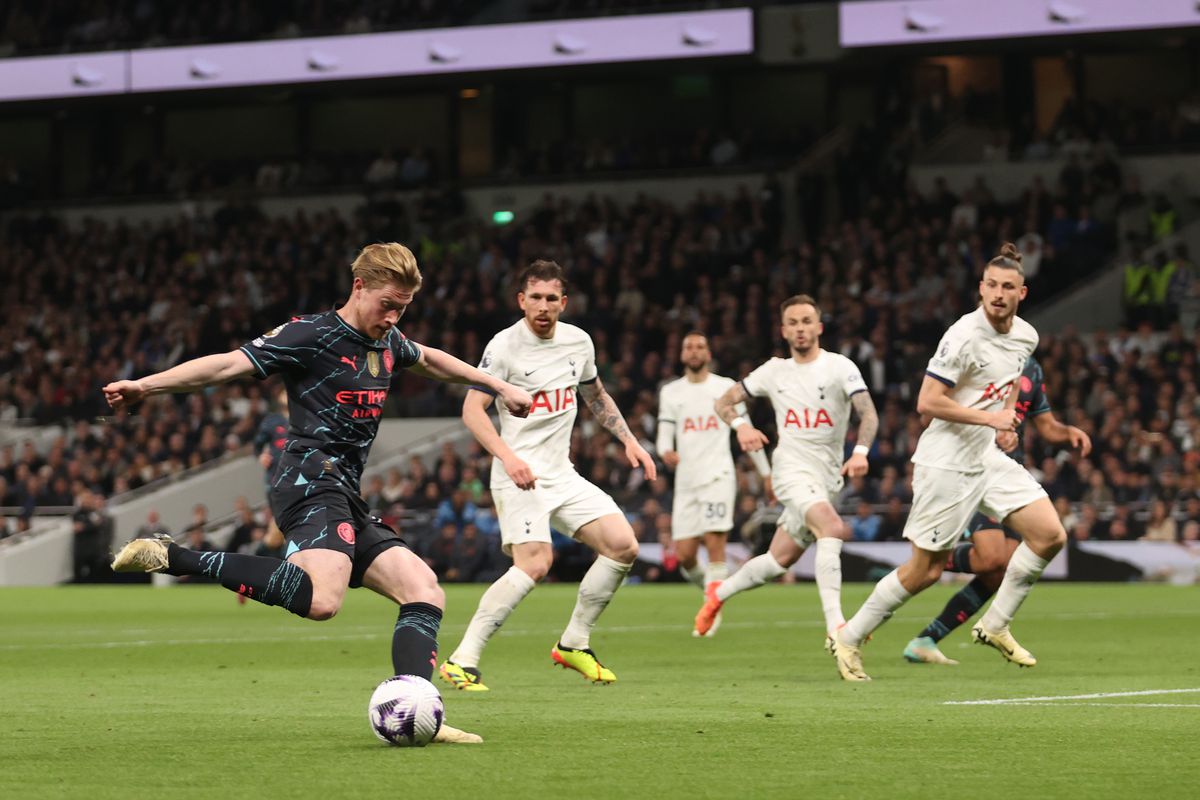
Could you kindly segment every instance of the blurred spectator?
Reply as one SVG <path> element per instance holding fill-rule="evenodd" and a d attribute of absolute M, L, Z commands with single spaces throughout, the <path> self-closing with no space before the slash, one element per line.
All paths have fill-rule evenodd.
<path fill-rule="evenodd" d="M 161 521 L 159 513 L 156 509 L 152 508 L 148 510 L 145 522 L 135 531 L 135 538 L 151 538 L 157 535 L 161 535 L 170 536 L 170 531 Z"/>
<path fill-rule="evenodd" d="M 463 528 L 455 543 L 451 565 L 446 571 L 446 580 L 452 582 L 473 582 L 481 580 L 481 575 L 488 571 L 489 554 L 487 544 L 482 538 L 474 524 L 468 523 Z"/>
<path fill-rule="evenodd" d="M 1145 527 L 1144 539 L 1151 541 L 1162 541 L 1175 542 L 1178 538 L 1176 522 L 1169 514 L 1167 503 L 1161 500 L 1156 500 L 1151 504 L 1150 515 Z"/>
<path fill-rule="evenodd" d="M 904 526 L 907 519 L 907 510 L 897 496 L 891 496 L 888 501 L 884 512 L 880 520 L 878 539 L 883 540 L 898 540 L 902 538 Z"/>
<path fill-rule="evenodd" d="M 245 497 L 238 496 L 234 502 L 234 528 L 231 536 L 225 548 L 226 552 L 245 552 L 248 546 L 254 541 L 255 529 L 262 526 Z"/>
<path fill-rule="evenodd" d="M 186 535 L 185 546 L 189 549 L 199 552 L 210 552 L 218 550 L 207 537 L 206 529 L 201 524 L 193 524 L 186 529 L 185 534 Z"/>
<path fill-rule="evenodd" d="M 106 512 L 104 498 L 96 492 L 85 490 L 79 496 L 79 506 L 73 515 L 73 569 L 75 582 L 89 582 L 99 580 L 107 571 L 108 555 L 112 545 L 112 520 Z"/>
<path fill-rule="evenodd" d="M 881 538 L 882 518 L 873 512 L 870 503 L 865 500 L 859 500 L 856 514 L 849 521 L 853 540 L 857 541 L 872 542 Z"/>
<path fill-rule="evenodd" d="M 450 572 L 454 567 L 457 545 L 458 530 L 454 522 L 446 522 L 437 527 L 437 536 L 431 544 L 425 548 L 424 559 L 438 577 L 439 581 L 447 580 Z"/>
<path fill-rule="evenodd" d="M 452 525 L 458 535 L 467 524 L 473 524 L 477 513 L 477 508 L 474 503 L 469 501 L 465 489 L 454 489 L 450 497 L 441 501 L 437 508 L 435 520 L 435 525 L 442 529 L 447 525 Z"/>

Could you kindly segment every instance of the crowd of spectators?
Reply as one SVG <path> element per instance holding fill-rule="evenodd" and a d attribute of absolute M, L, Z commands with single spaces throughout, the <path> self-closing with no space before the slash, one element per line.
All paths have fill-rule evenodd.
<path fill-rule="evenodd" d="M 726 7 L 745 7 L 756 3 L 745 0 L 669 0 L 665 2 L 653 0 L 526 0 L 524 6 L 529 16 L 535 19 L 546 18 L 566 18 L 604 16 L 640 13 L 657 13 Z M 817 0 L 799 0 L 799 2 L 814 2 Z"/>
<path fill-rule="evenodd" d="M 1054 232 L 1059 209 L 1071 201 L 1071 182 L 1060 176 L 1052 192 L 1040 181 L 1010 203 L 996 200 L 983 182 L 957 197 L 942 183 L 925 196 L 906 183 L 902 192 L 869 192 L 877 183 L 863 181 L 861 200 L 842 198 L 847 221 L 823 227 L 793 245 L 782 237 L 781 185 L 774 181 L 725 196 L 702 192 L 680 207 L 644 195 L 625 205 L 593 195 L 577 201 L 549 195 L 515 225 L 497 228 L 464 217 L 459 197 L 428 191 L 411 203 L 376 201 L 348 219 L 330 211 L 266 220 L 252 206 L 228 205 L 211 216 L 134 226 L 91 222 L 72 230 L 50 217 L 13 220 L 0 243 L 0 278 L 8 288 L 0 305 L 0 418 L 64 424 L 65 430 L 45 453 L 29 445 L 0 450 L 5 506 L 68 504 L 86 488 L 110 497 L 248 444 L 269 405 L 263 385 L 243 381 L 198 394 L 158 397 L 132 417 L 108 417 L 97 387 L 114 378 L 146 374 L 200 354 L 230 349 L 295 313 L 331 307 L 346 295 L 351 257 L 365 241 L 397 238 L 415 247 L 426 278 L 403 323 L 408 336 L 475 361 L 490 335 L 516 318 L 510 281 L 517 266 L 539 256 L 557 259 L 573 278 L 567 318 L 593 334 L 600 376 L 641 438 L 654 440 L 657 387 L 675 375 L 682 332 L 706 330 L 721 373 L 741 377 L 768 356 L 782 354 L 774 320 L 781 300 L 800 291 L 816 296 L 824 314 L 824 347 L 840 350 L 859 363 L 881 411 L 871 479 L 849 483 L 839 502 L 863 537 L 893 537 L 911 491 L 908 460 L 921 428 L 912 410 L 924 363 L 946 325 L 974 305 L 977 273 L 1003 240 L 1042 238 L 1025 256 L 1035 299 L 1076 247 L 1111 248 L 1111 237 Z M 1080 517 L 1092 506 L 1100 523 L 1077 536 L 1113 536 L 1109 516 L 1128 514 L 1125 536 L 1139 535 L 1143 510 L 1162 500 L 1169 518 L 1187 520 L 1200 479 L 1194 333 L 1176 325 L 1169 333 L 1147 328 L 1091 337 L 1044 332 L 1042 348 L 1048 391 L 1062 418 L 1091 432 L 1098 447 L 1089 460 L 1045 450 L 1030 432 L 1029 465 Z M 486 490 L 489 462 L 477 448 L 458 460 L 446 453 L 430 473 L 415 465 L 363 486 L 373 505 L 396 518 L 419 511 L 433 533 L 426 552 L 446 579 L 495 570 L 495 517 Z M 573 457 L 581 474 L 617 495 L 646 541 L 658 538 L 670 503 L 669 480 L 648 481 L 624 462 L 611 439 L 584 413 L 572 441 Z M 389 396 L 389 415 L 457 415 L 462 391 L 402 374 Z M 742 465 L 739 526 L 760 511 L 758 479 Z M 774 421 L 761 403 L 752 412 L 768 433 Z"/>
<path fill-rule="evenodd" d="M 1065 101 L 1049 130 L 1039 132 L 1030 115 L 1023 118 L 1011 129 L 1008 150 L 1013 157 L 1025 160 L 1042 160 L 1057 156 L 1082 156 L 1095 151 L 1128 153 L 1147 150 L 1162 151 L 1194 150 L 1200 146 L 1200 95 L 1194 92 L 1150 107 L 1135 107 L 1120 103 L 1102 103 L 1092 100 L 1084 101 L 1071 97 Z"/>
<path fill-rule="evenodd" d="M 248 0 L 211 0 L 198 4 L 182 4 L 165 0 L 11 0 L 0 7 L 0 56 L 89 51 L 185 44 L 202 44 L 321 35 L 358 34 L 400 29 L 463 24 L 485 4 L 482 0 L 328 0 L 319 3 L 300 0 L 273 0 L 267 3 Z"/>
<path fill-rule="evenodd" d="M 1080 160 L 1153 152 L 1193 152 L 1200 148 L 1200 93 L 1192 92 L 1150 105 L 1131 105 L 1118 101 L 1104 102 L 1068 97 L 1047 129 L 1040 128 L 1031 111 L 1012 119 L 999 118 L 997 111 L 1002 105 L 997 96 L 980 94 L 969 88 L 960 97 L 947 99 L 937 93 L 908 107 L 912 111 L 906 126 L 917 134 L 920 141 L 930 143 L 953 122 L 961 121 L 971 126 L 990 130 L 990 136 L 975 155 L 985 161 L 1042 161 L 1075 157 Z"/>
<path fill-rule="evenodd" d="M 12 0 L 0 6 L 0 56 L 89 51 L 201 43 L 215 43 L 376 32 L 467 24 L 491 3 L 486 0 L 325 0 L 316 3 L 303 0 L 273 0 L 264 3 L 247 0 L 209 0 L 198 5 L 173 3 L 168 0 Z M 529 0 L 490 9 L 489 22 L 514 22 L 529 19 L 585 17 L 751 5 L 745 0 L 673 0 L 667 3 L 644 0 Z"/>
<path fill-rule="evenodd" d="M 687 132 L 656 131 L 614 139 L 574 137 L 538 146 L 513 147 L 500 159 L 492 177 L 500 180 L 544 176 L 580 176 L 625 171 L 692 170 L 754 165 L 775 166 L 789 162 L 807 150 L 814 140 L 813 131 L 799 128 L 775 131 L 745 129 L 732 131 L 701 127 Z"/>
<path fill-rule="evenodd" d="M 446 155 L 428 147 L 399 145 L 380 152 L 309 152 L 304 154 L 220 159 L 141 158 L 124 167 L 102 159 L 92 165 L 88 178 L 70 192 L 72 198 L 102 199 L 137 198 L 209 198 L 232 192 L 266 196 L 304 192 L 414 190 L 441 184 L 446 177 Z M 506 182 L 545 178 L 575 178 L 625 172 L 695 171 L 728 168 L 776 168 L 793 160 L 812 144 L 812 131 L 799 129 L 776 132 L 744 129 L 736 133 L 703 128 L 680 134 L 653 133 L 619 138 L 569 138 L 542 145 L 517 145 L 498 155 L 493 169 L 486 175 L 460 181 Z M 0 160 L 0 210 L 30 205 L 38 191 L 27 171 L 15 162 Z"/>

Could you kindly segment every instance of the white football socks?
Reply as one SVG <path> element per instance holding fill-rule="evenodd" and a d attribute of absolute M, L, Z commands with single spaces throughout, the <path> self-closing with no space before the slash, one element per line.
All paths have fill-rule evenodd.
<path fill-rule="evenodd" d="M 843 642 L 855 646 L 861 645 L 868 635 L 885 622 L 895 610 L 905 603 L 912 596 L 900 582 L 897 570 L 893 570 L 879 582 L 863 605 L 842 630 L 840 635 Z"/>
<path fill-rule="evenodd" d="M 534 579 L 514 565 L 488 588 L 481 598 L 477 609 L 469 624 L 462 640 L 449 659 L 460 666 L 477 668 L 484 648 L 491 637 L 501 626 L 516 606 L 536 585 Z"/>
<path fill-rule="evenodd" d="M 624 564 L 599 554 L 580 584 L 578 598 L 569 623 L 559 641 L 565 647 L 572 649 L 587 649 L 590 644 L 590 634 L 598 618 L 610 601 L 613 595 L 631 569 L 632 564 Z"/>
<path fill-rule="evenodd" d="M 717 562 L 710 561 L 707 566 L 704 576 L 704 585 L 715 582 L 720 582 L 726 580 L 729 575 L 727 563 L 723 561 Z"/>
<path fill-rule="evenodd" d="M 680 564 L 680 574 L 684 577 L 686 581 L 698 587 L 703 590 L 706 584 L 706 576 L 705 567 L 698 562 L 690 568 Z"/>
<path fill-rule="evenodd" d="M 730 577 L 722 582 L 716 591 L 716 596 L 724 602 L 737 593 L 758 587 L 783 575 L 786 569 L 778 563 L 774 557 L 768 552 L 754 558 L 748 561 Z"/>
<path fill-rule="evenodd" d="M 997 591 L 991 605 L 980 621 L 986 630 L 997 631 L 1007 627 L 1049 562 L 1035 554 L 1023 541 L 1014 552 L 1005 573 L 1001 586 Z"/>
<path fill-rule="evenodd" d="M 841 606 L 840 595 L 842 579 L 840 554 L 842 549 L 842 540 L 835 537 L 826 537 L 816 540 L 815 566 L 815 577 L 825 618 L 827 631 L 832 632 L 837 630 L 845 621 Z"/>

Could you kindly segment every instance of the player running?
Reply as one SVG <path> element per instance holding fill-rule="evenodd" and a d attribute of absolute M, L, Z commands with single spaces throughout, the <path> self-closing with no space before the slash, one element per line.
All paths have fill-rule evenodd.
<path fill-rule="evenodd" d="M 883 578 L 857 613 L 834 638 L 834 653 L 841 678 L 857 682 L 871 679 L 863 670 L 860 647 L 867 636 L 913 595 L 939 580 L 948 552 L 954 548 L 975 512 L 980 509 L 1017 531 L 1024 538 L 1011 557 L 1002 582 L 987 612 L 971 631 L 976 641 L 996 648 L 1008 661 L 1032 667 L 1037 661 L 1009 632 L 1010 622 L 1045 567 L 1066 542 L 1065 530 L 1044 490 L 1029 473 L 995 446 L 997 432 L 1015 431 L 1017 422 L 1015 385 L 1038 342 L 1038 332 L 1015 313 L 1027 293 L 1019 250 L 1007 242 L 996 257 L 988 262 L 980 283 L 981 305 L 948 328 L 928 366 L 918 398 L 917 412 L 933 418 L 914 451 L 914 502 L 903 535 L 913 543 L 911 559 Z"/>
<path fill-rule="evenodd" d="M 728 575 L 725 554 L 726 541 L 733 524 L 736 489 L 736 477 L 730 444 L 729 426 L 714 413 L 714 402 L 736 383 L 733 379 L 710 373 L 711 353 L 706 335 L 691 331 L 683 339 L 680 353 L 685 376 L 664 385 L 660 392 L 656 449 L 664 463 L 676 472 L 672 510 L 672 532 L 682 575 L 703 591 L 709 584 L 722 582 Z M 762 449 L 749 453 L 755 467 L 764 479 L 766 494 L 770 496 L 770 466 Z M 703 570 L 697 562 L 701 539 L 707 552 L 708 562 Z M 719 616 L 705 635 L 712 636 L 719 626 Z M 740 416 L 746 413 L 743 404 L 736 409 Z"/>
<path fill-rule="evenodd" d="M 643 468 L 648 479 L 655 478 L 655 462 L 637 440 L 598 378 L 593 340 L 584 330 L 558 320 L 568 301 L 563 270 L 553 261 L 536 260 L 520 275 L 517 298 L 524 317 L 495 335 L 486 348 L 480 368 L 494 380 L 507 380 L 533 393 L 533 401 L 527 419 L 514 416 L 504 401 L 498 404 L 499 433 L 487 413 L 495 397 L 487 387 L 472 387 L 463 403 L 463 421 L 493 458 L 491 482 L 504 550 L 515 564 L 486 590 L 460 644 L 439 670 L 444 679 L 463 691 L 487 691 L 478 668 L 484 647 L 516 607 L 547 573 L 552 565 L 551 527 L 588 545 L 598 556 L 581 581 L 577 601 L 568 625 L 551 651 L 553 662 L 576 671 L 595 683 L 613 683 L 617 676 L 598 660 L 590 645 L 591 630 L 633 565 L 639 548 L 633 530 L 612 498 L 578 474 L 569 459 L 571 433 L 577 412 L 577 393 L 603 427 L 623 443 L 630 466 Z"/>
<path fill-rule="evenodd" d="M 969 526 L 966 540 L 955 547 L 946 563 L 946 569 L 966 573 L 973 573 L 976 577 L 953 596 L 940 614 L 905 647 L 903 654 L 909 662 L 955 665 L 959 662 L 945 656 L 938 647 L 938 642 L 972 617 L 995 592 L 1002 582 L 1005 568 L 1020 542 L 1020 535 L 981 513 L 976 513 Z M 1077 427 L 1064 424 L 1055 418 L 1045 391 L 1043 370 L 1037 360 L 1031 357 L 1027 361 L 1019 381 L 1019 394 L 1015 406 L 1018 428 L 1029 418 L 1033 421 L 1040 437 L 1051 443 L 1068 443 L 1086 457 L 1091 451 L 1091 441 L 1087 434 Z M 997 435 L 998 443 L 1011 444 L 1010 456 L 1019 464 L 1024 463 L 1023 450 L 1015 434 L 1004 432 Z"/>
<path fill-rule="evenodd" d="M 295 318 L 231 352 L 198 358 L 139 380 L 115 381 L 102 389 L 114 410 L 130 406 L 151 395 L 194 390 L 251 375 L 261 378 L 281 374 L 289 396 L 290 427 L 267 494 L 274 516 L 287 538 L 286 560 L 221 552 L 195 552 L 175 545 L 168 537 L 132 540 L 115 556 L 113 571 L 206 576 L 249 598 L 316 621 L 332 618 L 341 607 L 347 588 L 365 586 L 400 605 L 392 639 L 393 671 L 430 679 L 434 664 L 445 596 L 432 570 L 380 518 L 371 516 L 360 494 L 360 480 L 395 370 L 404 369 L 441 381 L 480 384 L 500 394 L 512 414 L 526 414 L 533 400 L 528 393 L 443 352 L 408 340 L 396 326 L 422 283 L 415 257 L 405 246 L 393 243 L 367 245 L 352 264 L 353 284 L 348 301 L 335 310 Z M 480 742 L 480 737 L 443 725 L 434 742 Z"/>
<path fill-rule="evenodd" d="M 771 358 L 716 400 L 715 410 L 735 430 L 740 446 L 749 453 L 762 449 L 769 439 L 735 410 L 750 396 L 767 396 L 774 407 L 779 440 L 772 457 L 772 487 L 785 509 L 767 553 L 749 560 L 726 581 L 706 587 L 706 601 L 695 618 L 695 632 L 704 636 L 711 628 L 724 603 L 735 594 L 758 587 L 784 574 L 815 541 L 816 547 L 816 580 L 826 623 L 827 647 L 832 647 L 832 637 L 844 621 L 840 602 L 842 542 L 849 530 L 832 504 L 846 476 L 855 477 L 868 472 L 867 456 L 878 429 L 878 415 L 857 366 L 849 358 L 821 349 L 819 339 L 823 329 L 816 300 L 806 295 L 796 295 L 781 305 L 781 334 L 788 344 L 791 358 Z M 859 418 L 856 444 L 848 460 L 842 461 L 851 407 Z"/>
<path fill-rule="evenodd" d="M 278 388 L 275 399 L 275 409 L 265 416 L 256 432 L 253 444 L 254 451 L 259 454 L 258 461 L 263 468 L 266 492 L 270 492 L 274 465 L 278 463 L 286 444 L 289 425 L 287 415 L 288 406 L 287 387 Z M 269 547 L 278 548 L 284 545 L 285 539 L 268 508 L 268 526 L 262 541 Z M 239 603 L 245 603 L 245 595 L 238 595 Z"/>

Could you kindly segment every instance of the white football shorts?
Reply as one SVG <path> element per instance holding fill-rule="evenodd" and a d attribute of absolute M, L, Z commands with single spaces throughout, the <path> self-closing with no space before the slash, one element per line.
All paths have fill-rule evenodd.
<path fill-rule="evenodd" d="M 923 465 L 915 465 L 913 480 L 914 500 L 902 535 L 922 549 L 930 551 L 945 551 L 953 548 L 961 538 L 977 509 L 1001 522 L 1012 513 L 1048 495 L 1026 469 L 995 447 L 985 455 L 982 472 L 966 473 Z"/>
<path fill-rule="evenodd" d="M 814 466 L 804 470 L 789 470 L 786 475 L 773 473 L 773 491 L 784 506 L 784 511 L 777 524 L 802 548 L 806 549 L 816 541 L 816 537 L 808 527 L 806 520 L 807 513 L 816 503 L 823 502 L 833 504 L 843 485 L 842 476 Z"/>
<path fill-rule="evenodd" d="M 672 511 L 672 539 L 679 540 L 699 537 L 708 532 L 727 532 L 733 528 L 734 508 L 736 496 L 736 479 L 731 473 L 701 486 L 677 490 L 673 498 Z"/>
<path fill-rule="evenodd" d="M 550 527 L 572 538 L 582 526 L 603 516 L 623 513 L 610 496 L 572 470 L 559 478 L 538 478 L 534 489 L 523 490 L 513 485 L 492 490 L 501 533 L 502 550 L 511 557 L 512 545 L 528 542 L 551 542 Z"/>

